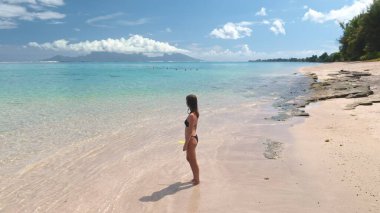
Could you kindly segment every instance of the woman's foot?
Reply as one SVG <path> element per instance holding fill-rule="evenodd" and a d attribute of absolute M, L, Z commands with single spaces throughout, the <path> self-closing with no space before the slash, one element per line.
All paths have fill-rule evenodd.
<path fill-rule="evenodd" d="M 201 182 L 198 180 L 193 179 L 193 180 L 190 181 L 194 184 L 192 185 L 197 185 Z"/>

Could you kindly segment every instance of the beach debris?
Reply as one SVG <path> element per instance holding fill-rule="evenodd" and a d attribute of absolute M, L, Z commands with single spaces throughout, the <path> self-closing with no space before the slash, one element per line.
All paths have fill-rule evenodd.
<path fill-rule="evenodd" d="M 264 180 L 269 180 L 270 178 L 269 177 L 265 177 Z"/>
<path fill-rule="evenodd" d="M 263 154 L 265 158 L 270 159 L 275 159 L 279 158 L 282 151 L 283 150 L 282 143 L 280 142 L 269 139 L 265 139 L 267 140 L 264 143 L 266 146 L 265 152 Z"/>
<path fill-rule="evenodd" d="M 325 142 L 330 142 L 330 140 L 328 139 L 326 139 Z"/>

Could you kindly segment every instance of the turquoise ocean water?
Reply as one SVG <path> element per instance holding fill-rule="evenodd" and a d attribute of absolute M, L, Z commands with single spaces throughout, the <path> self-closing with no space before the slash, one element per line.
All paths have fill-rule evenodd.
<path fill-rule="evenodd" d="M 155 132 L 161 130 L 143 130 L 148 122 L 160 122 L 161 128 L 183 122 L 183 116 L 186 112 L 185 96 L 191 93 L 196 94 L 199 98 L 200 109 L 204 112 L 210 112 L 215 109 L 230 107 L 243 103 L 254 103 L 264 99 L 274 99 L 283 97 L 290 94 L 289 82 L 296 82 L 302 77 L 294 74 L 298 68 L 309 65 L 304 63 L 218 63 L 205 62 L 201 63 L 20 63 L 8 63 L 0 64 L 0 167 L 5 171 L 16 170 L 43 157 L 52 153 L 59 148 L 85 140 L 119 131 L 128 131 L 132 135 L 137 131 Z"/>

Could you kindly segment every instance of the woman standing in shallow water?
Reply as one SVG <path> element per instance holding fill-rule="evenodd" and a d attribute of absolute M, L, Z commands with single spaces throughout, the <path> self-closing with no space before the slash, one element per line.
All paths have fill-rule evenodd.
<path fill-rule="evenodd" d="M 186 151 L 186 158 L 190 165 L 192 170 L 193 175 L 193 179 L 192 181 L 194 185 L 196 185 L 200 183 L 199 176 L 199 168 L 196 157 L 196 153 L 195 151 L 198 141 L 198 137 L 196 133 L 199 116 L 197 100 L 197 98 L 195 95 L 191 94 L 186 97 L 186 103 L 190 112 L 187 118 L 184 123 L 185 123 L 186 128 L 185 129 L 185 143 L 183 147 L 183 151 Z"/>

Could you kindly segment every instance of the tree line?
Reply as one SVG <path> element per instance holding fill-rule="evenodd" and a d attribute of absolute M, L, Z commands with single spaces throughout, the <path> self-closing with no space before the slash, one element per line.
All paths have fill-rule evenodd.
<path fill-rule="evenodd" d="M 366 12 L 359 15 L 355 17 L 349 22 L 345 24 L 342 23 L 340 24 L 343 30 L 343 36 L 339 39 L 340 45 L 340 49 L 341 59 L 346 61 L 361 60 L 368 60 L 373 59 L 380 58 L 380 0 L 374 0 L 374 3 L 370 6 Z"/>
<path fill-rule="evenodd" d="M 312 57 L 300 58 L 281 58 L 269 59 L 265 59 L 249 60 L 249 62 L 322 62 L 322 63 L 326 62 L 330 62 L 341 61 L 341 55 L 339 52 L 330 54 L 330 55 L 326 52 L 319 56 L 315 55 L 310 56 Z"/>

